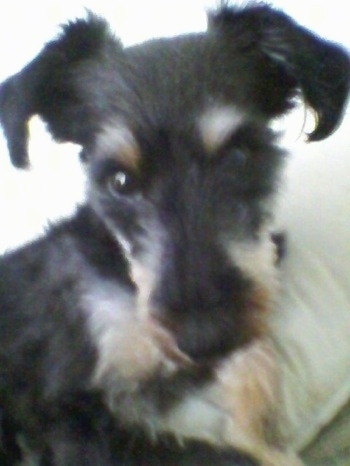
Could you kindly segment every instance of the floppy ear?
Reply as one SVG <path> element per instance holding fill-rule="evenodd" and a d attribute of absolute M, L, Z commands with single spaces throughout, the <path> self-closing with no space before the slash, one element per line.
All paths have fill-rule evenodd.
<path fill-rule="evenodd" d="M 115 91 L 115 81 L 118 77 L 118 71 L 114 69 L 115 63 L 111 60 L 111 56 L 117 61 L 123 50 L 119 42 L 110 31 L 106 22 L 89 12 L 86 19 L 80 19 L 63 26 L 62 32 L 57 39 L 47 44 L 38 56 L 19 73 L 7 79 L 0 87 L 0 118 L 7 141 L 12 162 L 16 167 L 24 167 L 29 163 L 27 150 L 28 134 L 28 119 L 35 114 L 39 114 L 48 124 L 49 130 L 57 140 L 86 144 L 97 130 L 97 126 L 112 104 L 112 96 Z"/>
<path fill-rule="evenodd" d="M 350 88 L 350 59 L 348 53 L 339 46 L 316 36 L 306 29 L 298 25 L 287 15 L 264 4 L 258 4 L 242 9 L 224 7 L 209 17 L 209 29 L 226 36 L 226 40 L 235 41 L 237 47 L 241 47 L 241 53 L 250 55 L 256 62 L 259 95 L 254 96 L 267 116 L 273 117 L 284 112 L 293 105 L 293 100 L 299 91 L 306 105 L 314 111 L 316 123 L 314 131 L 307 136 L 309 141 L 321 140 L 333 133 L 341 122 Z M 261 84 L 265 79 L 266 85 Z M 266 93 L 268 97 L 260 95 Z"/>

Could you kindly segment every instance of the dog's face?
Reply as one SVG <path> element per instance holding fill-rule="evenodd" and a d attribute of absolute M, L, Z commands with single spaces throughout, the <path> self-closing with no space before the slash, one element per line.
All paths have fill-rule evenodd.
<path fill-rule="evenodd" d="M 115 120 L 109 120 L 97 136 L 93 149 L 88 152 L 90 184 L 89 195 L 91 203 L 122 247 L 138 292 L 139 313 L 151 315 L 168 327 L 175 336 L 181 350 L 195 360 L 220 356 L 260 334 L 263 309 L 271 306 L 271 294 L 275 286 L 274 267 L 276 257 L 269 230 L 271 196 L 274 191 L 281 154 L 273 145 L 270 132 L 263 126 L 244 118 L 237 108 L 214 104 L 213 108 L 195 113 L 190 126 L 179 120 L 176 127 L 158 124 L 135 129 L 118 115 Z"/>
<path fill-rule="evenodd" d="M 300 95 L 318 116 L 317 126 L 308 139 L 315 140 L 327 137 L 340 122 L 349 86 L 349 58 L 340 48 L 315 37 L 283 14 L 260 4 L 241 10 L 225 7 L 212 16 L 207 33 L 153 41 L 126 49 L 114 38 L 103 21 L 93 16 L 68 24 L 59 38 L 48 44 L 40 55 L 20 73 L 4 83 L 0 93 L 1 117 L 13 162 L 20 167 L 26 163 L 26 122 L 33 113 L 41 114 L 55 138 L 80 143 L 89 178 L 88 200 L 122 249 L 136 292 L 137 314 L 159 323 L 171 333 L 179 350 L 196 363 L 218 359 L 255 338 L 264 331 L 263 318 L 265 311 L 271 307 L 275 286 L 275 249 L 270 237 L 273 196 L 276 190 L 283 153 L 276 145 L 275 137 L 269 126 L 273 119 L 284 114 L 292 107 L 295 97 Z"/>

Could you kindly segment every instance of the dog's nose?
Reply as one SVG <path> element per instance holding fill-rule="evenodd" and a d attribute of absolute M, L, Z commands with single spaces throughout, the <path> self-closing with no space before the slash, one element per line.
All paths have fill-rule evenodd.
<path fill-rule="evenodd" d="M 194 270 L 192 276 L 184 273 L 175 280 L 173 276 L 164 278 L 158 289 L 158 295 L 153 297 L 156 310 L 155 317 L 170 334 L 176 342 L 176 348 L 197 364 L 210 364 L 228 355 L 231 351 L 247 341 L 248 333 L 246 320 L 251 292 L 251 284 L 238 270 L 226 267 L 211 273 L 203 271 L 196 275 Z"/>
<path fill-rule="evenodd" d="M 222 310 L 216 312 L 213 308 L 212 316 L 198 310 L 194 310 L 188 309 L 188 316 L 176 319 L 166 317 L 164 311 L 155 318 L 162 330 L 158 337 L 163 353 L 167 358 L 175 363 L 177 367 L 184 367 L 190 364 L 195 365 L 209 365 L 225 356 L 230 352 L 237 341 L 234 334 L 232 322 L 228 319 L 223 319 L 222 314 L 226 311 Z M 176 312 L 173 307 L 172 316 Z M 182 315 L 179 311 L 177 314 Z"/>
<path fill-rule="evenodd" d="M 247 341 L 247 311 L 249 314 L 249 303 L 254 284 L 248 275 L 228 257 L 223 247 L 216 239 L 217 237 L 208 223 L 199 219 L 191 232 L 176 224 L 180 233 L 172 232 L 163 261 L 161 265 L 155 286 L 149 296 L 149 308 L 161 325 L 170 332 L 180 350 L 197 364 L 213 363 L 227 356 L 231 351 Z"/>
<path fill-rule="evenodd" d="M 223 328 L 218 328 L 215 323 L 202 326 L 200 323 L 195 330 L 193 325 L 187 322 L 178 330 L 176 337 L 177 345 L 180 351 L 188 356 L 196 365 L 210 365 L 221 359 L 231 352 L 234 344 L 234 336 L 228 325 Z"/>

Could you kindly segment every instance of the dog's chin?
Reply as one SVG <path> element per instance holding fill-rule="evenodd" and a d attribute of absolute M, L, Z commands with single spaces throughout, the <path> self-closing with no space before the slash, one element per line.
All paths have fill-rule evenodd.
<path fill-rule="evenodd" d="M 101 325 L 101 318 L 99 329 L 95 326 L 90 329 L 96 345 L 98 357 L 92 380 L 92 389 L 101 393 L 108 407 L 125 425 L 155 425 L 160 412 L 168 409 L 181 398 L 183 392 L 207 378 L 208 369 L 204 367 L 199 367 L 185 354 L 181 351 L 172 335 L 156 321 L 149 317 L 138 317 L 129 309 L 130 313 L 120 314 L 116 325 L 107 320 L 107 325 Z"/>
<path fill-rule="evenodd" d="M 198 365 L 190 364 L 168 369 L 169 361 L 164 361 L 163 366 L 159 365 L 148 377 L 140 380 L 126 381 L 124 387 L 119 377 L 116 384 L 112 376 L 104 378 L 103 395 L 108 407 L 125 426 L 140 426 L 153 435 L 158 432 L 168 430 L 173 431 L 172 424 L 166 429 L 166 423 L 163 419 L 172 418 L 172 413 L 178 410 L 187 396 L 192 395 L 196 397 L 198 393 L 212 382 L 214 375 L 214 367 L 209 365 Z"/>

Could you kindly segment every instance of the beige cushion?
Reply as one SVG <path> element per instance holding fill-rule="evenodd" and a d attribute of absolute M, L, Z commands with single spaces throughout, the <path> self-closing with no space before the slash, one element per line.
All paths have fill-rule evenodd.
<path fill-rule="evenodd" d="M 350 399 L 350 137 L 347 133 L 350 122 L 349 117 L 335 135 L 322 143 L 305 144 L 297 143 L 291 145 L 294 154 L 290 159 L 286 172 L 286 185 L 281 194 L 281 200 L 278 212 L 278 225 L 288 234 L 288 253 L 282 264 L 282 295 L 279 309 L 271 320 L 276 342 L 280 350 L 280 361 L 283 378 L 283 399 L 282 410 L 285 435 L 289 442 L 300 450 L 306 448 L 317 441 L 320 432 L 326 425 L 331 430 L 331 424 L 342 408 Z M 350 445 L 350 421 L 340 434 L 344 443 Z M 315 466 L 321 465 L 319 458 Z M 334 438 L 330 445 L 335 446 Z"/>

